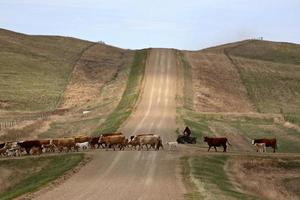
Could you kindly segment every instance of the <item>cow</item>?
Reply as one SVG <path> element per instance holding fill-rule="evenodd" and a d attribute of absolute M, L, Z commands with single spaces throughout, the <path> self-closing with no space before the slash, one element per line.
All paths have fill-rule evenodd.
<path fill-rule="evenodd" d="M 24 148 L 27 154 L 29 155 L 30 153 L 31 148 L 36 147 L 40 147 L 38 148 L 42 149 L 42 146 L 39 140 L 26 140 L 28 141 L 17 142 L 17 144 L 21 147 L 19 148 Z"/>
<path fill-rule="evenodd" d="M 227 141 L 229 140 L 225 137 L 219 138 L 213 137 L 215 138 L 209 137 L 204 137 L 204 142 L 207 142 L 208 146 L 209 146 L 208 151 L 210 151 L 210 148 L 213 147 L 214 147 L 216 152 L 217 152 L 217 148 L 216 147 L 224 146 L 222 147 L 224 148 L 223 152 L 226 152 L 227 146 L 227 142 L 230 146 L 231 144 Z"/>
<path fill-rule="evenodd" d="M 91 139 L 91 137 L 87 136 L 78 136 L 73 139 L 75 139 L 75 143 L 80 143 L 89 142 Z"/>
<path fill-rule="evenodd" d="M 62 152 L 64 148 L 66 148 L 68 153 L 71 149 L 72 151 L 72 148 L 76 149 L 75 143 L 75 139 L 73 138 L 62 138 L 58 139 L 54 139 L 52 140 L 52 144 L 53 144 L 58 148 L 59 152 Z"/>
<path fill-rule="evenodd" d="M 99 142 L 99 140 L 100 136 L 94 136 L 96 137 L 91 137 L 90 141 L 89 142 L 89 143 L 91 147 L 91 148 L 95 149 L 96 147 L 95 148 L 96 144 L 98 149 L 100 147 Z"/>
<path fill-rule="evenodd" d="M 259 152 L 266 152 L 266 144 L 264 143 L 254 143 L 256 144 L 252 144 L 256 147 L 256 151 Z"/>
<path fill-rule="evenodd" d="M 33 146 L 30 151 L 31 155 L 40 155 L 42 152 L 42 148 L 37 146 Z"/>
<path fill-rule="evenodd" d="M 41 145 L 47 145 L 51 144 L 51 141 L 53 140 L 49 139 L 41 139 L 39 140 Z"/>
<path fill-rule="evenodd" d="M 15 147 L 8 149 L 6 151 L 7 156 L 11 157 L 14 156 L 21 156 L 21 148 L 19 146 L 15 146 Z"/>
<path fill-rule="evenodd" d="M 119 145 L 120 149 L 120 150 L 124 150 L 125 148 L 126 139 L 124 135 L 107 135 L 105 136 L 101 135 L 99 139 L 99 143 L 102 144 L 102 143 L 105 144 L 106 148 L 107 151 L 108 149 L 109 148 L 107 147 L 112 146 L 114 150 L 115 152 L 115 145 Z"/>
<path fill-rule="evenodd" d="M 1 149 L 7 144 L 4 142 L 2 143 L 0 143 L 0 149 Z"/>
<path fill-rule="evenodd" d="M 109 136 L 120 135 L 124 135 L 120 132 L 115 132 L 117 133 L 105 133 L 100 135 L 104 137 Z"/>
<path fill-rule="evenodd" d="M 264 138 L 262 139 L 256 139 L 252 140 L 252 143 L 253 145 L 257 143 L 265 143 L 265 146 L 267 147 L 271 147 L 273 148 L 273 152 L 274 154 L 277 148 L 277 142 L 276 138 L 268 139 Z"/>
<path fill-rule="evenodd" d="M 4 147 L 0 149 L 0 156 L 6 156 L 7 154 L 7 152 L 8 148 L 6 147 Z"/>
<path fill-rule="evenodd" d="M 140 146 L 139 140 L 131 138 L 132 139 L 128 142 L 128 146 L 129 144 L 131 146 L 131 150 L 134 148 L 136 151 L 136 147 L 139 146 Z M 134 137 L 133 135 L 132 137 Z"/>
<path fill-rule="evenodd" d="M 177 150 L 178 144 L 178 142 L 167 142 L 166 144 L 168 145 L 170 151 L 171 150 Z"/>
<path fill-rule="evenodd" d="M 89 147 L 89 142 L 87 141 L 88 142 L 76 143 L 75 144 L 77 152 L 79 150 L 77 149 L 87 150 Z"/>
<path fill-rule="evenodd" d="M 150 145 L 150 147 L 154 147 L 156 149 L 154 150 L 159 150 L 159 147 L 161 143 L 161 139 L 160 136 L 156 135 L 148 135 L 141 137 L 137 137 L 137 140 L 139 140 L 140 145 L 139 149 L 140 151 L 143 146 L 146 146 L 147 152 L 149 149 L 148 145 Z"/>
<path fill-rule="evenodd" d="M 42 147 L 42 151 L 46 153 L 49 152 L 53 152 L 54 154 L 56 146 L 53 144 L 52 145 L 52 140 L 50 144 L 43 144 Z"/>

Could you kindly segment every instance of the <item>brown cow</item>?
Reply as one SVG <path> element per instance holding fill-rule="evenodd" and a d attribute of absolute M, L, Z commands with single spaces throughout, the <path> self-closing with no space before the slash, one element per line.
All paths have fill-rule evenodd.
<path fill-rule="evenodd" d="M 140 145 L 139 149 L 140 151 L 143 146 L 146 146 L 148 152 L 149 148 L 148 145 L 151 145 L 149 146 L 155 148 L 155 150 L 159 150 L 160 144 L 162 145 L 161 139 L 160 136 L 156 135 L 145 135 L 147 136 L 137 137 L 138 142 L 139 140 Z"/>
<path fill-rule="evenodd" d="M 17 141 L 17 145 L 20 146 L 20 147 L 25 149 L 27 154 L 29 155 L 30 153 L 31 148 L 35 147 L 39 147 L 41 150 L 42 146 L 39 140 L 26 140 L 28 141 L 18 142 Z"/>
<path fill-rule="evenodd" d="M 99 142 L 99 140 L 100 136 L 94 136 L 96 137 L 91 137 L 90 141 L 89 142 L 90 145 L 92 149 L 95 149 L 97 144 L 97 148 L 99 148 L 100 147 Z"/>
<path fill-rule="evenodd" d="M 270 139 L 262 138 L 264 139 L 256 139 L 252 140 L 252 143 L 253 145 L 257 143 L 265 143 L 265 146 L 268 147 L 272 147 L 273 149 L 273 153 L 275 153 L 275 151 L 277 148 L 277 142 L 276 138 Z"/>
<path fill-rule="evenodd" d="M 75 143 L 75 139 L 73 138 L 61 138 L 59 139 L 53 139 L 52 142 L 58 149 L 61 153 L 65 147 L 66 149 L 67 147 L 67 151 L 68 153 L 71 149 L 72 151 L 72 148 L 76 149 Z"/>
<path fill-rule="evenodd" d="M 136 146 L 140 146 L 139 140 L 135 139 L 131 139 L 128 143 L 128 145 L 132 146 L 131 147 L 131 151 L 132 150 L 133 146 L 136 151 Z"/>
<path fill-rule="evenodd" d="M 49 145 L 51 143 L 51 139 L 41 139 L 39 140 L 41 145 Z"/>
<path fill-rule="evenodd" d="M 116 132 L 118 133 L 108 133 L 100 134 L 105 137 L 108 136 L 120 135 L 124 135 L 120 132 Z"/>
<path fill-rule="evenodd" d="M 30 151 L 31 155 L 39 155 L 43 152 L 42 151 L 41 147 L 35 146 L 33 146 Z"/>
<path fill-rule="evenodd" d="M 79 136 L 75 137 L 75 143 L 79 143 L 88 142 L 91 140 L 91 137 L 87 136 Z"/>
<path fill-rule="evenodd" d="M 222 147 L 224 148 L 223 152 L 226 152 L 227 147 L 226 143 L 229 143 L 227 144 L 232 145 L 227 141 L 229 140 L 225 137 L 219 138 L 204 137 L 204 142 L 207 142 L 208 146 L 209 144 L 208 152 L 212 146 L 214 147 L 216 152 L 217 152 L 217 148 L 216 147 L 224 146 Z"/>
<path fill-rule="evenodd" d="M 109 148 L 107 147 L 112 146 L 114 150 L 115 152 L 115 145 L 119 145 L 120 146 L 120 150 L 124 150 L 126 141 L 126 139 L 124 135 L 115 135 L 105 136 L 101 135 L 99 139 L 99 143 L 102 144 L 102 143 L 105 144 L 106 148 L 107 151 L 108 149 Z"/>

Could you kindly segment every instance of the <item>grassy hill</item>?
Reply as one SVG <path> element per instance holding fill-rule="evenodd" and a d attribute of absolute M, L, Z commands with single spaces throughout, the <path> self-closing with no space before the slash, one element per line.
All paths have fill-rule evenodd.
<path fill-rule="evenodd" d="M 66 37 L 52 36 L 31 36 L 0 29 L 0 110 L 21 111 L 42 111 L 55 109 L 64 90 L 67 84 L 74 65 L 76 61 L 84 50 L 89 47 L 92 43 L 87 41 Z"/>
<path fill-rule="evenodd" d="M 249 40 L 240 42 L 223 45 L 195 52 L 186 52 L 185 54 L 191 64 L 194 77 L 194 90 L 195 94 L 194 99 L 196 110 L 203 111 L 230 112 L 240 112 L 255 111 L 263 113 L 300 113 L 300 45 L 295 44 L 253 40 Z"/>
<path fill-rule="evenodd" d="M 245 44 L 230 48 L 225 50 L 226 54 L 230 57 L 232 62 L 237 68 L 240 74 L 240 76 L 247 90 L 249 97 L 259 112 L 268 113 L 300 113 L 300 45 L 293 44 L 262 41 L 250 41 Z"/>
<path fill-rule="evenodd" d="M 136 51 L 127 50 L 110 46 L 105 44 L 95 43 L 67 37 L 51 36 L 31 36 L 0 29 L 0 44 L 2 48 L 0 50 L 0 112 L 0 121 L 10 121 L 19 120 L 18 124 L 10 130 L 6 129 L 0 130 L 0 139 L 4 140 L 11 139 L 30 138 L 34 136 L 45 137 L 53 137 L 83 134 L 89 134 L 97 130 L 119 103 L 125 90 L 130 72 L 133 64 Z M 66 108 L 67 112 L 66 114 L 51 115 L 50 119 L 36 119 L 45 111 L 51 111 L 59 108 Z M 81 115 L 84 110 L 90 110 L 89 115 Z M 22 117 L 24 114 L 28 115 L 26 118 Z"/>

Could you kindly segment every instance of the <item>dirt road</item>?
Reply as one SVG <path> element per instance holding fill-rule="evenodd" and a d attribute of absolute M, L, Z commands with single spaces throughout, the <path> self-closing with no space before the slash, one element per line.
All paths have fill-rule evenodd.
<path fill-rule="evenodd" d="M 179 164 L 179 156 L 175 153 L 171 153 L 167 151 L 106 151 L 100 150 L 89 153 L 93 156 L 93 160 L 72 177 L 65 182 L 54 189 L 37 196 L 36 199 L 70 199 L 74 200 L 85 199 L 132 199 L 130 200 L 139 199 L 183 199 L 184 188 L 181 182 Z M 143 91 L 138 104 L 136 110 L 121 129 L 127 136 L 140 133 L 156 133 L 161 135 L 164 142 L 166 141 L 175 140 L 176 118 L 176 106 L 175 101 L 177 70 L 175 52 L 171 50 L 163 49 L 152 49 L 147 61 L 144 82 Z"/>

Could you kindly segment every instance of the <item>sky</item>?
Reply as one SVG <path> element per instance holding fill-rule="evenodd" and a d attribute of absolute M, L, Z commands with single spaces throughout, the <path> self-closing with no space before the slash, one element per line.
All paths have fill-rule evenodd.
<path fill-rule="evenodd" d="M 58 35 L 74 37 L 92 41 L 103 41 L 108 44 L 122 48 L 137 49 L 152 47 L 159 47 L 195 50 L 217 45 L 246 39 L 262 37 L 267 40 L 300 43 L 300 0 L 0 0 L 0 28 L 7 29 L 28 34 L 41 35 Z"/>

